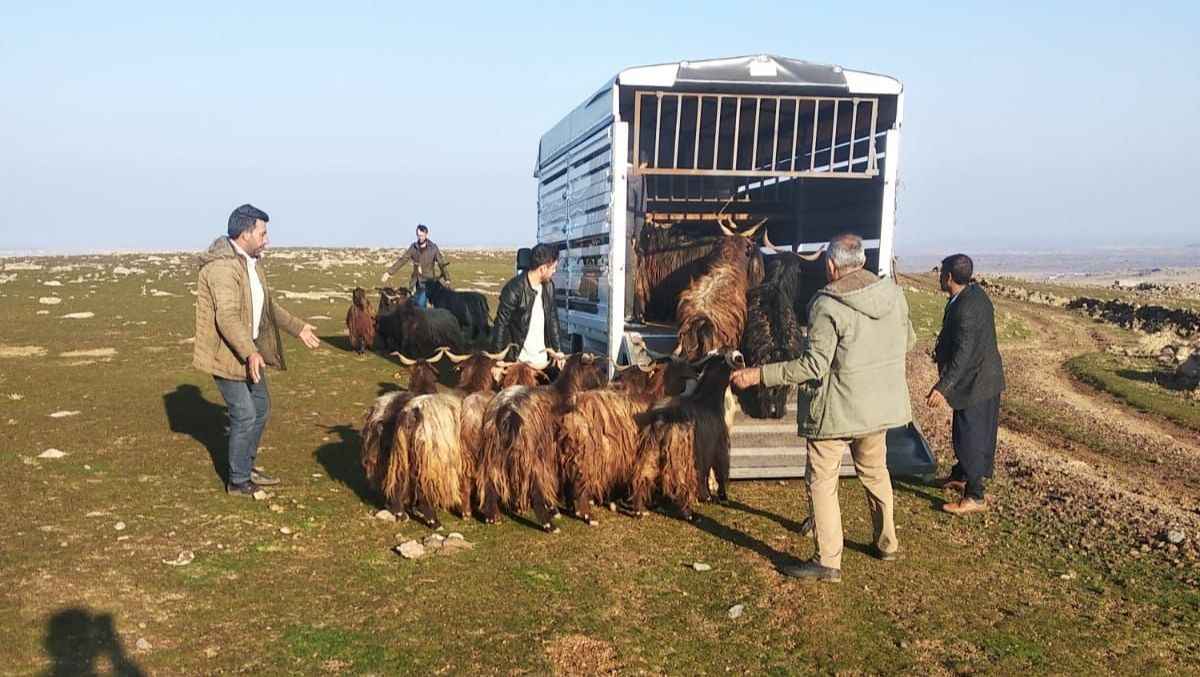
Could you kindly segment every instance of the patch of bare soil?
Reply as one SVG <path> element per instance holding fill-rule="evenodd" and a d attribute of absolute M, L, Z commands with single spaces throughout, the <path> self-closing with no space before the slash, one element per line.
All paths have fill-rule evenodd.
<path fill-rule="evenodd" d="M 0 358 L 16 358 L 39 357 L 44 356 L 47 352 L 46 348 L 39 346 L 14 346 L 0 345 Z"/>

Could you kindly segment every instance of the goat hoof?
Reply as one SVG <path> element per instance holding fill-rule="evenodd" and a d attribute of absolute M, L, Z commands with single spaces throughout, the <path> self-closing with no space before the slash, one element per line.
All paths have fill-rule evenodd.
<path fill-rule="evenodd" d="M 550 523 L 542 524 L 542 529 L 545 533 L 549 534 L 553 534 L 561 532 L 559 528 Z"/>
<path fill-rule="evenodd" d="M 587 524 L 592 527 L 596 527 L 599 526 L 599 521 L 594 519 L 587 519 Z"/>
<path fill-rule="evenodd" d="M 616 502 L 609 502 L 608 507 L 609 510 L 614 513 L 618 511 L 618 507 Z"/>

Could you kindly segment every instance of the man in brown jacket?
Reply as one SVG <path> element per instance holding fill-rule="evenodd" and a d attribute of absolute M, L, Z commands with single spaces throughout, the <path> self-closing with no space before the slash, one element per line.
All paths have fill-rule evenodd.
<path fill-rule="evenodd" d="M 228 222 L 228 236 L 218 237 L 200 258 L 201 266 L 198 277 L 193 367 L 212 375 L 227 405 L 230 422 L 229 435 L 227 493 L 250 497 L 264 485 L 278 484 L 279 480 L 255 470 L 254 462 L 270 408 L 265 367 L 285 369 L 280 329 L 298 338 L 308 347 L 314 349 L 320 345 L 312 325 L 306 324 L 283 309 L 270 294 L 260 258 L 268 243 L 267 230 L 268 214 L 246 203 L 234 210 Z"/>

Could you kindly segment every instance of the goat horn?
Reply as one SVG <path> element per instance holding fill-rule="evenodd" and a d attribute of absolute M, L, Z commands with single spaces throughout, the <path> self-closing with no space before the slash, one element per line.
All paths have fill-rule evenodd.
<path fill-rule="evenodd" d="M 760 228 L 767 222 L 768 218 L 764 218 L 747 230 L 737 233 L 740 235 L 747 238 L 752 238 L 755 234 L 759 228 Z"/>
<path fill-rule="evenodd" d="M 654 369 L 652 365 L 648 366 L 640 364 L 635 365 L 639 370 L 645 373 L 653 373 Z"/>
<path fill-rule="evenodd" d="M 424 361 L 430 364 L 436 363 L 446 356 L 448 349 L 447 347 L 441 347 L 434 355 L 430 357 L 425 359 Z"/>
<path fill-rule="evenodd" d="M 727 236 L 732 236 L 738 234 L 723 222 L 719 217 L 717 222 L 723 234 Z"/>
<path fill-rule="evenodd" d="M 564 361 L 568 356 L 564 353 L 550 349 L 546 350 L 547 355 L 557 361 Z"/>
<path fill-rule="evenodd" d="M 513 348 L 517 347 L 515 343 L 510 343 L 500 351 L 495 353 L 491 353 L 484 351 L 480 351 L 486 356 L 493 360 L 499 361 Z"/>
<path fill-rule="evenodd" d="M 806 261 L 812 262 L 818 260 L 823 254 L 826 248 L 823 244 L 818 250 L 809 254 L 797 254 L 798 257 Z"/>
<path fill-rule="evenodd" d="M 623 373 L 634 367 L 636 365 L 626 365 L 622 366 L 617 364 L 614 368 L 617 373 Z"/>
<path fill-rule="evenodd" d="M 453 352 L 446 347 L 440 348 L 443 352 L 443 356 L 449 359 L 453 364 L 458 364 L 470 358 L 469 354 L 465 355 L 461 355 Z"/>
<path fill-rule="evenodd" d="M 396 351 L 394 351 L 389 354 L 395 357 L 405 366 L 409 366 L 410 367 L 415 365 L 418 361 L 404 355 Z"/>
<path fill-rule="evenodd" d="M 769 249 L 776 253 L 780 253 L 780 248 L 772 243 L 769 238 L 769 230 L 763 230 L 763 244 Z"/>

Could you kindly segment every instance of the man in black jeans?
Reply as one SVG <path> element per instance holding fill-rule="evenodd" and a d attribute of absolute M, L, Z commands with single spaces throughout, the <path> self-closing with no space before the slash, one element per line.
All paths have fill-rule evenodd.
<path fill-rule="evenodd" d="M 944 511 L 958 516 L 985 511 L 984 478 L 992 477 L 999 419 L 1000 396 L 1005 387 L 1002 361 L 997 346 L 993 306 L 986 292 L 972 281 L 973 261 L 964 254 L 956 254 L 943 259 L 940 270 L 940 285 L 949 297 L 933 356 L 939 371 L 939 379 L 928 395 L 927 404 L 932 407 L 948 404 L 953 410 L 952 439 L 957 462 L 948 477 L 939 481 L 943 487 L 963 491 L 960 500 L 943 505 Z"/>
<path fill-rule="evenodd" d="M 552 278 L 557 268 L 557 249 L 545 244 L 540 244 L 532 249 L 529 269 L 509 280 L 501 291 L 492 335 L 492 351 L 504 350 L 511 342 L 520 347 L 517 359 L 541 369 L 550 363 L 547 349 L 560 351 L 557 309 Z"/>

